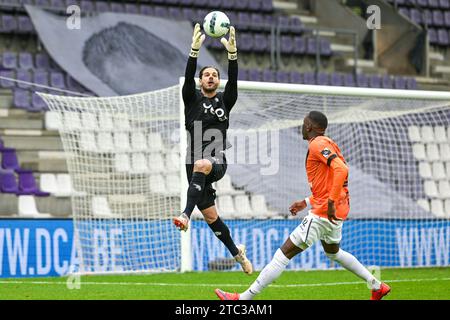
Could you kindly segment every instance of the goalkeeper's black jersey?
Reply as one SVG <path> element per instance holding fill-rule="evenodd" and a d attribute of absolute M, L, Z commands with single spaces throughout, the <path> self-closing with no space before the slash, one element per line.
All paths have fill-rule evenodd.
<path fill-rule="evenodd" d="M 238 68 L 236 60 L 229 60 L 228 73 L 228 81 L 223 92 L 219 92 L 212 98 L 205 97 L 200 90 L 196 89 L 194 77 L 197 65 L 197 59 L 189 57 L 186 69 L 185 80 L 182 91 L 185 108 L 185 127 L 188 132 L 188 137 L 187 160 L 191 163 L 202 158 L 217 157 L 219 152 L 232 146 L 227 139 L 227 130 L 229 126 L 229 115 L 237 99 L 237 78 Z"/>

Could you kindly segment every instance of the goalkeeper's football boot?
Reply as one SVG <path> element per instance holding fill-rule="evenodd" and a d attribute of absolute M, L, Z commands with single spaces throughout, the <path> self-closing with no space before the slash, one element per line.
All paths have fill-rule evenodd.
<path fill-rule="evenodd" d="M 371 300 L 380 300 L 391 291 L 390 287 L 386 284 L 385 283 L 381 283 L 380 288 L 379 290 L 372 290 L 372 293 Z"/>
<path fill-rule="evenodd" d="M 173 222 L 177 228 L 181 231 L 186 231 L 188 230 L 189 222 L 189 217 L 184 213 L 183 212 L 180 216 L 173 218 Z"/>
<path fill-rule="evenodd" d="M 237 247 L 239 250 L 239 254 L 234 257 L 236 261 L 240 264 L 244 272 L 249 275 L 252 274 L 253 270 L 253 268 L 252 264 L 246 256 L 246 249 L 245 245 L 241 245 L 243 244 L 237 246 Z"/>
<path fill-rule="evenodd" d="M 223 291 L 219 289 L 215 289 L 215 292 L 217 296 L 218 296 L 220 300 L 239 300 L 240 295 L 237 293 L 230 293 Z"/>

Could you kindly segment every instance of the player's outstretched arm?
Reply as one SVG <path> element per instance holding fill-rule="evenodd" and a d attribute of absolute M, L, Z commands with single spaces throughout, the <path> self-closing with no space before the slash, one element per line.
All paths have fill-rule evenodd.
<path fill-rule="evenodd" d="M 333 172 L 333 182 L 329 197 L 328 204 L 328 208 L 327 213 L 329 221 L 334 224 L 333 220 L 342 220 L 337 218 L 335 214 L 336 211 L 335 204 L 339 199 L 344 183 L 348 177 L 348 167 L 340 158 L 336 157 L 330 162 L 330 167 Z"/>
<path fill-rule="evenodd" d="M 221 42 L 227 50 L 229 63 L 228 68 L 228 81 L 225 87 L 223 99 L 225 104 L 229 110 L 233 107 L 236 101 L 238 96 L 237 85 L 238 73 L 237 52 L 237 48 L 235 32 L 235 28 L 231 25 L 229 35 L 229 39 L 223 38 L 222 37 Z"/>
<path fill-rule="evenodd" d="M 205 39 L 205 35 L 201 33 L 200 29 L 200 25 L 201 24 L 197 23 L 194 28 L 191 47 L 189 56 L 185 72 L 185 81 L 182 89 L 183 99 L 185 103 L 190 102 L 195 96 L 195 81 L 194 79 L 197 66 L 197 58 L 201 47 Z"/>

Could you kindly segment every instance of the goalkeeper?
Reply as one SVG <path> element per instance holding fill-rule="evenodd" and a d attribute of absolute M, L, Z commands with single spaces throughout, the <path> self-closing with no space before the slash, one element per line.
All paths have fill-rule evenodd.
<path fill-rule="evenodd" d="M 185 126 L 188 133 L 188 142 L 186 162 L 186 168 L 189 185 L 187 192 L 187 204 L 182 214 L 172 220 L 176 227 L 184 231 L 188 229 L 190 217 L 196 205 L 201 212 L 206 222 L 217 237 L 222 241 L 236 261 L 240 263 L 245 273 L 251 274 L 253 270 L 252 263 L 246 258 L 244 245 L 236 246 L 231 237 L 229 229 L 218 215 L 215 205 L 216 195 L 212 183 L 219 180 L 224 176 L 227 169 L 227 164 L 224 151 L 231 146 L 227 140 L 227 130 L 229 126 L 229 115 L 237 99 L 237 81 L 238 73 L 237 52 L 234 27 L 230 27 L 229 39 L 222 38 L 221 42 L 228 52 L 228 81 L 223 92 L 216 92 L 220 82 L 220 74 L 217 68 L 210 66 L 203 67 L 199 73 L 199 82 L 200 90 L 196 89 L 194 78 L 197 66 L 197 59 L 200 48 L 206 36 L 200 32 L 200 26 L 197 22 L 194 28 L 191 48 L 185 72 L 185 80 L 182 90 L 182 95 L 184 104 Z"/>

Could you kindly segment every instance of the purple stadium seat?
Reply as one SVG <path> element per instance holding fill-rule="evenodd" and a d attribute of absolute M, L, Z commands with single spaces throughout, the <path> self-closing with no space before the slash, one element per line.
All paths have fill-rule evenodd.
<path fill-rule="evenodd" d="M 196 17 L 196 11 L 194 9 L 190 8 L 182 8 L 182 14 L 184 18 L 185 19 L 189 21 L 195 21 Z"/>
<path fill-rule="evenodd" d="M 276 82 L 283 83 L 289 83 L 289 73 L 286 71 L 278 70 L 276 73 Z"/>
<path fill-rule="evenodd" d="M 316 84 L 321 85 L 329 85 L 329 75 L 327 73 L 323 73 L 321 72 L 317 74 L 316 80 Z"/>
<path fill-rule="evenodd" d="M 13 52 L 11 52 L 5 51 L 4 53 L 3 51 L 2 57 L 1 66 L 6 69 L 16 69 L 17 67 L 17 54 Z"/>
<path fill-rule="evenodd" d="M 422 23 L 425 24 L 425 23 L 429 26 L 433 25 L 433 16 L 431 11 L 429 10 L 424 10 L 423 13 L 423 18 Z"/>
<path fill-rule="evenodd" d="M 50 61 L 49 56 L 45 53 L 37 53 L 35 57 L 35 64 L 37 69 L 49 69 L 50 67 Z"/>
<path fill-rule="evenodd" d="M 275 71 L 268 69 L 263 70 L 262 81 L 267 82 L 275 82 L 276 80 L 276 75 Z"/>
<path fill-rule="evenodd" d="M 234 9 L 235 5 L 235 1 L 236 2 L 240 0 L 225 0 L 227 1 L 222 1 L 222 7 L 220 7 L 224 10 L 230 10 Z"/>
<path fill-rule="evenodd" d="M 262 4 L 262 0 L 250 0 L 248 4 L 248 10 L 258 12 L 261 10 Z"/>
<path fill-rule="evenodd" d="M 289 76 L 290 80 L 290 83 L 303 83 L 303 75 L 297 71 L 291 71 Z"/>
<path fill-rule="evenodd" d="M 400 76 L 396 76 L 394 79 L 394 88 L 397 89 L 405 89 L 406 87 L 406 82 L 404 77 Z"/>
<path fill-rule="evenodd" d="M 110 3 L 111 12 L 120 13 L 121 13 L 125 12 L 125 8 L 124 8 L 123 4 L 119 3 L 111 2 L 113 3 Z"/>
<path fill-rule="evenodd" d="M 315 74 L 312 72 L 307 72 L 303 74 L 303 82 L 301 83 L 313 85 L 316 84 Z"/>
<path fill-rule="evenodd" d="M 437 31 L 434 29 L 430 28 L 429 30 L 428 28 L 428 35 L 430 44 L 437 44 L 438 42 Z"/>
<path fill-rule="evenodd" d="M 95 3 L 96 7 L 96 11 L 102 13 L 102 12 L 106 12 L 110 11 L 110 8 L 109 3 L 108 3 L 104 1 L 96 1 Z"/>
<path fill-rule="evenodd" d="M 357 74 L 357 77 L 356 82 L 358 87 L 369 87 L 369 81 L 368 77 L 364 74 Z"/>
<path fill-rule="evenodd" d="M 450 0 L 439 0 L 439 5 L 441 9 L 449 9 L 450 7 Z"/>
<path fill-rule="evenodd" d="M 428 5 L 428 0 L 416 0 L 417 5 L 421 7 L 427 7 Z"/>
<path fill-rule="evenodd" d="M 261 30 L 269 30 L 269 29 L 264 23 L 264 17 L 262 14 L 258 13 L 251 13 L 250 17 L 251 21 L 250 20 L 251 25 L 249 27 L 250 30 L 258 31 Z"/>
<path fill-rule="evenodd" d="M 66 7 L 66 5 L 63 0 L 50 0 L 50 6 L 53 8 L 58 9 L 62 9 Z"/>
<path fill-rule="evenodd" d="M 241 33 L 241 34 L 238 40 L 236 41 L 239 41 L 239 47 L 242 52 L 248 52 L 253 51 L 254 41 L 252 34 L 248 33 Z"/>
<path fill-rule="evenodd" d="M 432 13 L 433 24 L 436 26 L 443 26 L 444 24 L 444 16 L 442 11 L 438 10 L 433 10 Z"/>
<path fill-rule="evenodd" d="M 248 0 L 240 0 L 236 1 L 234 6 L 234 10 L 239 11 L 243 10 L 247 10 L 248 6 L 250 1 Z"/>
<path fill-rule="evenodd" d="M 261 8 L 263 12 L 272 12 L 273 10 L 273 0 L 262 0 L 262 4 Z"/>
<path fill-rule="evenodd" d="M 248 77 L 249 81 L 261 81 L 262 79 L 262 77 L 261 70 L 257 69 L 249 69 L 248 73 Z"/>
<path fill-rule="evenodd" d="M 208 0 L 207 5 L 210 8 L 214 9 L 214 10 L 221 7 L 222 3 L 222 0 Z M 225 1 L 227 0 L 223 0 Z"/>
<path fill-rule="evenodd" d="M 80 8 L 82 12 L 91 12 L 95 11 L 95 9 L 94 2 L 93 2 L 89 0 L 81 0 L 80 4 Z"/>
<path fill-rule="evenodd" d="M 249 13 L 245 12 L 238 12 L 237 17 L 237 21 L 235 24 L 236 28 L 240 30 L 247 30 L 249 27 L 251 23 L 251 18 Z"/>
<path fill-rule="evenodd" d="M 15 82 L 4 79 L 0 79 L 0 87 L 3 88 L 12 88 L 15 86 Z M 0 70 L 0 76 L 3 77 L 14 79 L 15 79 L 15 72 L 12 70 Z"/>
<path fill-rule="evenodd" d="M 40 6 L 49 6 L 49 0 L 35 0 L 35 5 Z"/>
<path fill-rule="evenodd" d="M 450 27 L 450 11 L 445 11 L 444 16 L 445 26 Z"/>
<path fill-rule="evenodd" d="M 29 71 L 27 70 L 22 69 L 18 69 L 16 72 L 16 79 L 21 81 L 28 82 L 26 83 L 17 83 L 17 86 L 20 88 L 27 89 L 25 88 L 30 88 L 30 85 L 27 83 L 30 83 L 32 79 L 31 80 L 31 75 Z"/>
<path fill-rule="evenodd" d="M 42 85 L 48 86 L 49 82 L 49 76 L 47 71 L 45 70 L 35 70 L 33 76 L 33 82 L 37 84 Z"/>
<path fill-rule="evenodd" d="M 438 44 L 442 46 L 448 46 L 450 43 L 448 34 L 446 29 L 438 29 L 437 34 L 438 40 Z"/>
<path fill-rule="evenodd" d="M 17 22 L 15 16 L 4 14 L 1 15 L 0 24 L 0 32 L 6 33 L 10 33 L 17 30 L 18 29 Z"/>
<path fill-rule="evenodd" d="M 422 20 L 422 15 L 420 11 L 414 8 L 413 7 L 410 11 L 410 16 L 411 20 L 417 24 L 421 24 L 423 19 Z"/>
<path fill-rule="evenodd" d="M 15 89 L 13 94 L 13 98 L 14 106 L 18 108 L 27 109 L 31 108 L 30 107 L 30 99 L 29 92 L 25 90 L 21 89 Z"/>
<path fill-rule="evenodd" d="M 244 81 L 248 80 L 248 71 L 247 69 L 243 69 L 241 68 L 238 73 L 238 80 L 244 80 Z"/>
<path fill-rule="evenodd" d="M 408 79 L 407 77 L 406 84 L 406 88 L 412 90 L 416 90 L 417 88 L 417 82 L 415 78 L 411 77 L 409 77 Z"/>
<path fill-rule="evenodd" d="M 332 73 L 330 77 L 330 84 L 334 86 L 343 86 L 344 84 L 344 78 L 343 74 L 339 73 Z"/>
<path fill-rule="evenodd" d="M 264 22 L 266 25 L 270 25 L 271 26 L 276 24 L 276 21 L 273 15 L 271 14 L 265 14 L 264 16 L 263 14 Z"/>
<path fill-rule="evenodd" d="M 182 20 L 183 18 L 183 14 L 180 8 L 176 7 L 169 7 L 168 12 L 169 17 L 173 18 L 177 20 Z"/>
<path fill-rule="evenodd" d="M 253 51 L 256 52 L 261 53 L 270 51 L 270 47 L 268 37 L 268 35 L 259 33 L 255 34 L 254 35 L 254 46 Z"/>
<path fill-rule="evenodd" d="M 324 56 L 331 56 L 332 54 L 331 46 L 330 42 L 326 39 L 320 39 L 320 54 Z"/>
<path fill-rule="evenodd" d="M 398 12 L 402 15 L 406 17 L 410 18 L 410 12 L 408 8 L 402 7 L 400 8 L 399 8 Z"/>
<path fill-rule="evenodd" d="M 180 6 L 185 6 L 183 7 L 191 6 L 194 2 L 194 0 L 179 0 Z"/>
<path fill-rule="evenodd" d="M 139 14 L 139 8 L 137 4 L 128 3 L 126 4 L 125 5 L 125 12 L 131 14 Z"/>
<path fill-rule="evenodd" d="M 238 17 L 237 13 L 236 13 L 233 11 L 230 11 L 226 12 L 226 14 L 228 17 L 230 21 L 231 25 L 235 26 L 238 21 Z"/>
<path fill-rule="evenodd" d="M 8 172 L 2 171 L 4 172 L 0 172 L 0 192 L 5 193 L 10 193 L 18 195 L 21 194 L 18 187 L 15 175 L 13 172 Z"/>
<path fill-rule="evenodd" d="M 22 194 L 41 196 L 47 196 L 51 195 L 49 193 L 40 191 L 36 183 L 36 181 L 31 170 L 17 170 L 19 183 L 18 182 L 19 190 Z"/>
<path fill-rule="evenodd" d="M 279 27 L 281 32 L 290 32 L 290 19 L 288 16 L 282 15 L 283 16 L 279 16 L 277 20 L 278 27 Z"/>
<path fill-rule="evenodd" d="M 196 20 L 202 23 L 205 17 L 209 12 L 208 10 L 202 9 L 197 9 L 196 14 Z"/>
<path fill-rule="evenodd" d="M 21 52 L 18 57 L 19 62 L 19 66 L 21 69 L 25 69 L 29 70 L 30 69 L 34 69 L 33 57 L 31 53 L 27 52 Z"/>
<path fill-rule="evenodd" d="M 318 42 L 317 43 L 316 38 L 308 38 L 307 41 L 307 48 L 306 53 L 310 55 L 315 55 L 318 49 L 320 50 L 320 42 Z"/>
<path fill-rule="evenodd" d="M 57 72 L 51 72 L 50 75 L 50 86 L 52 87 L 64 89 L 66 86 L 65 87 L 64 77 L 63 73 Z"/>
<path fill-rule="evenodd" d="M 299 34 L 302 33 L 304 28 L 300 18 L 296 17 L 291 17 L 290 20 L 289 24 L 289 28 L 290 32 Z"/>
<path fill-rule="evenodd" d="M 47 104 L 45 102 L 40 96 L 33 92 L 31 96 L 31 108 L 28 110 L 34 112 L 39 112 L 45 110 L 49 109 L 48 108 Z"/>
<path fill-rule="evenodd" d="M 147 5 L 141 4 L 140 7 L 140 14 L 145 15 L 152 15 L 154 14 L 153 7 L 149 5 Z"/>
<path fill-rule="evenodd" d="M 355 87 L 356 86 L 355 79 L 353 75 L 354 74 L 349 73 L 344 75 L 344 86 L 353 87 Z"/>
<path fill-rule="evenodd" d="M 428 6 L 431 8 L 439 8 L 440 4 L 439 6 L 439 0 L 428 0 Z"/>
<path fill-rule="evenodd" d="M 385 75 L 382 77 L 381 86 L 382 88 L 386 88 L 391 89 L 393 88 L 393 84 L 391 76 L 387 75 Z"/>
<path fill-rule="evenodd" d="M 381 88 L 381 77 L 378 75 L 374 74 L 369 77 L 369 86 L 372 88 Z"/>
<path fill-rule="evenodd" d="M 17 158 L 16 151 L 14 148 L 2 148 L 1 150 L 2 156 L 2 160 L 1 165 L 2 169 L 7 170 L 16 170 L 20 169 L 20 166 Z"/>
<path fill-rule="evenodd" d="M 32 23 L 30 18 L 27 16 L 22 15 L 18 16 L 18 30 L 23 33 L 30 33 L 34 32 L 34 27 Z"/>
<path fill-rule="evenodd" d="M 306 39 L 302 37 L 298 36 L 295 36 L 293 41 L 294 43 L 294 51 L 293 49 L 294 54 L 297 54 L 302 55 L 306 53 Z"/>
<path fill-rule="evenodd" d="M 281 35 L 280 42 L 280 49 L 282 54 L 290 54 L 293 52 L 294 48 L 294 44 L 293 37 L 289 35 Z"/>

